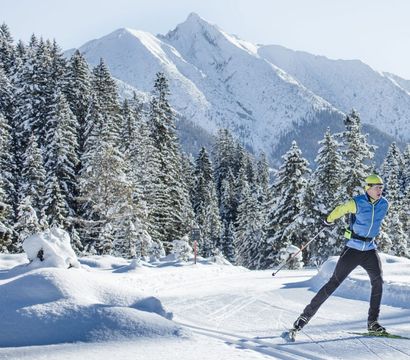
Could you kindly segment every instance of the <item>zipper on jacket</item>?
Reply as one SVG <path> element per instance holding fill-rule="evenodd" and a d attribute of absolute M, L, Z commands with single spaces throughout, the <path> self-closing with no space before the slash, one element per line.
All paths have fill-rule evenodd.
<path fill-rule="evenodd" d="M 375 206 L 372 202 L 371 206 L 372 204 L 372 213 L 371 222 L 368 232 L 365 237 L 369 237 L 367 236 L 369 235 L 373 225 L 374 221 L 374 212 Z"/>

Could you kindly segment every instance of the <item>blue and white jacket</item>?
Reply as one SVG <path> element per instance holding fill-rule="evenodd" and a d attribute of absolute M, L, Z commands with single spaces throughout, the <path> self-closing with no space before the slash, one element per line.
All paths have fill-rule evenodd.
<path fill-rule="evenodd" d="M 329 215 L 327 219 L 328 222 L 332 222 L 337 219 L 350 212 L 350 221 L 349 228 L 346 232 L 345 236 L 348 238 L 346 246 L 362 251 L 372 250 L 377 248 L 374 238 L 380 233 L 382 222 L 387 213 L 389 205 L 387 200 L 383 197 L 375 201 L 371 199 L 367 193 L 355 197 L 346 203 L 335 208 Z M 358 239 L 357 237 L 365 239 Z"/>

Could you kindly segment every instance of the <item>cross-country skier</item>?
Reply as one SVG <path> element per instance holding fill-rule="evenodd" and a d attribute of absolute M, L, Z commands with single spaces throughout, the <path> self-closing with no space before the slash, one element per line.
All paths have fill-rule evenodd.
<path fill-rule="evenodd" d="M 375 238 L 379 234 L 382 222 L 388 211 L 388 201 L 382 196 L 383 186 L 383 179 L 379 176 L 374 174 L 366 177 L 366 193 L 354 197 L 344 204 L 338 206 L 329 214 L 324 222 L 325 226 L 332 226 L 334 221 L 349 213 L 350 217 L 350 224 L 345 233 L 347 241 L 338 261 L 332 276 L 326 284 L 321 288 L 294 323 L 291 331 L 293 334 L 303 328 L 315 314 L 325 301 L 357 266 L 362 266 L 368 274 L 371 282 L 371 293 L 367 327 L 369 332 L 386 332 L 385 328 L 379 324 L 378 319 L 382 294 L 382 271 Z"/>

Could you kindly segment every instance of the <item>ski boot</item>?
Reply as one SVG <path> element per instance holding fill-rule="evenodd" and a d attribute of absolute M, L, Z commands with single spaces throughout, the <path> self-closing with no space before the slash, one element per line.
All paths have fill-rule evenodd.
<path fill-rule="evenodd" d="M 288 331 L 283 333 L 282 336 L 282 337 L 288 341 L 293 342 L 294 342 L 296 337 L 296 333 L 302 329 L 308 322 L 310 320 L 306 316 L 300 315 L 296 320 L 293 325 L 293 328 Z"/>
<path fill-rule="evenodd" d="M 386 328 L 385 328 L 379 324 L 380 323 L 376 320 L 374 321 L 369 321 L 368 324 L 368 332 L 371 333 L 375 333 L 382 334 L 387 333 Z"/>

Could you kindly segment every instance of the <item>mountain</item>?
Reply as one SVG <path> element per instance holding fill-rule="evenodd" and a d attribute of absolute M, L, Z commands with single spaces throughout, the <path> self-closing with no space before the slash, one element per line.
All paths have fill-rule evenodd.
<path fill-rule="evenodd" d="M 257 153 L 264 150 L 273 165 L 277 165 L 283 152 L 288 148 L 292 139 L 296 138 L 305 156 L 312 162 L 316 155 L 317 143 L 328 126 L 334 131 L 340 131 L 343 127 L 344 114 L 354 108 L 360 112 L 363 123 L 371 125 L 373 136 L 369 139 L 371 143 L 380 142 L 382 157 L 392 140 L 408 140 L 410 133 L 404 126 L 410 102 L 410 95 L 392 77 L 375 72 L 369 66 L 357 61 L 334 61 L 321 57 L 315 62 L 316 57 L 307 53 L 294 52 L 280 47 L 255 45 L 228 34 L 193 13 L 188 16 L 187 20 L 165 35 L 153 35 L 146 32 L 129 29 L 120 29 L 99 39 L 87 43 L 79 48 L 89 63 L 96 66 L 103 57 L 113 76 L 132 87 L 122 86 L 129 93 L 132 88 L 138 89 L 146 98 L 152 89 L 155 75 L 159 71 L 164 72 L 169 80 L 171 95 L 170 102 L 182 121 L 179 127 L 183 136 L 192 135 L 198 128 L 200 135 L 191 144 L 190 151 L 201 144 L 201 135 L 214 134 L 219 127 L 227 128 L 251 151 Z M 185 125 L 191 128 L 184 132 Z M 206 142 L 211 142 L 208 135 Z"/>
<path fill-rule="evenodd" d="M 383 74 L 392 81 L 395 85 L 400 87 L 408 93 L 410 94 L 410 80 L 407 80 L 400 77 L 391 73 L 384 72 Z"/>
<path fill-rule="evenodd" d="M 369 66 L 358 60 L 331 60 L 323 56 L 317 56 L 304 52 L 291 50 L 276 45 L 260 46 L 257 53 L 263 58 L 275 64 L 296 78 L 305 86 L 343 112 L 347 112 L 354 108 L 359 112 L 364 123 L 371 124 L 380 130 L 403 141 L 410 141 L 410 132 L 407 124 L 410 117 L 410 95 L 405 89 L 405 80 L 400 81 L 396 76 L 396 82 L 392 81 L 394 77 L 375 71 Z M 409 87 L 409 81 L 406 86 Z"/>

